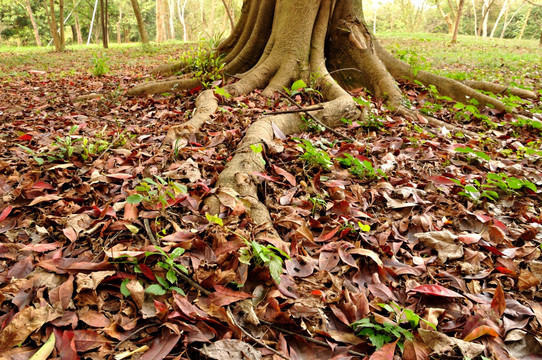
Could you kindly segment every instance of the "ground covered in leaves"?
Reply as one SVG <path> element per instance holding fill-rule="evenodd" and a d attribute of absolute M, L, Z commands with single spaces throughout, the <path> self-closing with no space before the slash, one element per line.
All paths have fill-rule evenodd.
<path fill-rule="evenodd" d="M 126 359 L 332 359 L 430 359 L 540 359 L 542 352 L 542 310 L 541 211 L 542 103 L 501 95 L 510 107 L 529 115 L 532 120 L 515 120 L 512 116 L 467 104 L 458 104 L 416 84 L 401 84 L 413 108 L 481 135 L 477 140 L 430 125 L 422 117 L 414 121 L 395 115 L 360 89 L 351 92 L 368 114 L 364 121 L 348 121 L 338 131 L 361 142 L 358 147 L 308 121 L 307 132 L 287 139 L 276 129 L 276 141 L 264 149 L 267 172 L 251 174 L 259 182 L 261 199 L 268 207 L 282 240 L 254 241 L 256 230 L 245 213 L 246 202 L 229 188 L 214 188 L 214 183 L 249 125 L 264 114 L 296 108 L 280 96 L 268 100 L 256 94 L 232 99 L 221 98 L 219 113 L 183 146 L 172 149 L 162 143 L 168 129 L 190 118 L 199 89 L 180 94 L 128 98 L 122 95 L 131 85 L 150 79 L 149 69 L 179 55 L 181 48 L 170 45 L 159 49 L 117 48 L 108 51 L 110 69 L 102 78 L 89 74 L 91 51 L 16 55 L 0 54 L 0 359 L 28 359 L 41 347 L 41 359 Z M 318 102 L 319 94 L 308 89 L 291 89 L 302 107 Z M 208 215 L 203 201 L 211 194 L 217 194 L 223 209 L 218 218 Z M 526 86 L 542 88 L 540 64 L 533 64 Z M 77 95 L 107 92 L 107 96 L 75 102 Z"/>

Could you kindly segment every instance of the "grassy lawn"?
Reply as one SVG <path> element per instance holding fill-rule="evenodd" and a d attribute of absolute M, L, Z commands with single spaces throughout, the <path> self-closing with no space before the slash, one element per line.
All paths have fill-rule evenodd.
<path fill-rule="evenodd" d="M 416 34 L 383 33 L 376 35 L 385 46 L 399 57 L 424 70 L 429 70 L 461 80 L 466 79 L 495 81 L 502 83 L 512 83 L 530 88 L 542 88 L 542 50 L 536 40 L 522 40 L 482 38 L 470 36 L 459 36 L 458 43 L 454 45 L 450 44 L 450 37 L 445 34 L 428 34 L 424 33 Z"/>

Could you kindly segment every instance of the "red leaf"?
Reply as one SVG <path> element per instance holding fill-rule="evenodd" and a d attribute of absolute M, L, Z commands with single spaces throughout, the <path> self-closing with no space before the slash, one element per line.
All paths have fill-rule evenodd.
<path fill-rule="evenodd" d="M 408 340 L 409 341 L 405 341 L 404 346 L 403 357 L 402 355 L 403 360 L 426 360 L 430 359 L 429 355 L 433 351 L 423 343 L 416 340 L 412 341 Z"/>
<path fill-rule="evenodd" d="M 450 298 L 459 297 L 463 297 L 462 295 L 458 293 L 448 289 L 440 285 L 436 284 L 432 285 L 421 285 L 414 288 L 409 291 L 416 292 L 431 295 L 445 297 L 452 297 Z"/>
<path fill-rule="evenodd" d="M 78 352 L 85 352 L 92 349 L 100 347 L 110 342 L 108 339 L 101 335 L 96 332 L 88 330 L 76 330 L 72 333 L 74 333 L 74 337 L 76 348 Z"/>
<path fill-rule="evenodd" d="M 32 138 L 33 137 L 29 134 L 25 134 L 16 139 L 18 140 L 23 141 L 30 141 Z"/>
<path fill-rule="evenodd" d="M 8 217 L 11 212 L 13 208 L 11 205 L 8 205 L 0 214 L 0 222 L 4 220 Z"/>
<path fill-rule="evenodd" d="M 495 291 L 493 299 L 491 303 L 491 309 L 495 310 L 495 311 L 501 318 L 506 308 L 506 303 L 504 293 L 502 286 L 500 282 L 498 282 L 497 288 Z"/>
<path fill-rule="evenodd" d="M 143 263 L 142 263 L 138 265 L 143 274 L 150 280 L 154 282 L 155 280 L 156 282 L 156 278 L 154 274 L 150 268 L 146 265 Z"/>
<path fill-rule="evenodd" d="M 77 354 L 76 349 L 74 338 L 74 332 L 69 330 L 64 331 L 56 328 L 54 330 L 56 340 L 55 342 L 55 346 L 58 352 L 58 356 L 63 360 L 78 360 L 80 359 Z"/>
<path fill-rule="evenodd" d="M 516 272 L 513 271 L 503 266 L 499 266 L 495 268 L 495 270 L 503 274 L 512 275 L 516 275 Z"/>
<path fill-rule="evenodd" d="M 150 347 L 150 349 L 141 356 L 140 360 L 161 360 L 165 358 L 171 351 L 175 346 L 180 339 L 180 335 L 172 333 L 171 330 L 164 328 L 162 335 L 158 338 L 159 337 L 155 338 Z"/>
<path fill-rule="evenodd" d="M 296 181 L 295 176 L 291 174 L 283 169 L 275 165 L 273 165 L 273 168 L 276 173 L 283 176 L 292 186 L 296 186 Z"/>
<path fill-rule="evenodd" d="M 458 240 L 466 244 L 471 244 L 476 243 L 481 239 L 481 235 L 477 234 L 464 234 L 458 236 Z"/>
<path fill-rule="evenodd" d="M 37 189 L 55 190 L 55 188 L 51 185 L 48 183 L 42 181 L 38 181 L 32 185 L 32 188 Z"/>
<path fill-rule="evenodd" d="M 386 344 L 381 348 L 375 352 L 371 356 L 368 360 L 393 360 L 394 358 L 395 349 L 397 341 L 394 341 L 396 342 Z"/>
<path fill-rule="evenodd" d="M 457 184 L 449 178 L 442 176 L 430 176 L 429 179 L 433 181 L 435 183 L 439 185 L 442 185 L 453 186 Z"/>
<path fill-rule="evenodd" d="M 497 337 L 499 336 L 497 332 L 491 327 L 487 325 L 481 325 L 468 334 L 463 340 L 468 342 L 476 339 L 482 336 L 488 335 L 493 337 Z"/>

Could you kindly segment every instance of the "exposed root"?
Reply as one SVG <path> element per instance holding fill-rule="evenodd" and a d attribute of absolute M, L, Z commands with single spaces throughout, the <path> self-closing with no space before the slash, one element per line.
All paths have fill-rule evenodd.
<path fill-rule="evenodd" d="M 218 108 L 218 102 L 212 90 L 204 90 L 196 99 L 196 109 L 192 118 L 188 121 L 182 124 L 174 126 L 170 128 L 164 140 L 163 144 L 170 143 L 175 147 L 173 148 L 186 145 L 187 141 L 191 134 L 193 134 L 199 131 L 206 121 L 209 121 Z"/>
<path fill-rule="evenodd" d="M 200 86 L 201 84 L 199 80 L 192 78 L 178 78 L 166 80 L 149 82 L 138 85 L 128 90 L 127 93 L 128 96 L 134 96 L 156 94 L 171 92 L 178 92 L 194 88 Z"/>
<path fill-rule="evenodd" d="M 151 70 L 151 74 L 153 75 L 170 76 L 174 75 L 180 72 L 186 65 L 180 62 L 179 63 L 171 64 L 165 64 L 158 66 Z"/>
<path fill-rule="evenodd" d="M 535 92 L 528 90 L 506 86 L 485 81 L 464 80 L 463 83 L 468 86 L 474 89 L 480 90 L 497 94 L 509 94 L 517 96 L 524 99 L 536 99 L 539 97 Z"/>
<path fill-rule="evenodd" d="M 305 124 L 298 114 L 286 114 L 262 118 L 250 126 L 245 136 L 237 148 L 235 156 L 227 164 L 224 170 L 219 176 L 216 186 L 218 190 L 225 188 L 233 189 L 238 193 L 240 198 L 248 202 L 247 212 L 259 230 L 256 238 L 280 238 L 273 226 L 271 217 L 267 208 L 258 198 L 257 182 L 253 174 L 265 170 L 262 153 L 255 153 L 250 146 L 260 144 L 265 148 L 272 143 L 274 136 L 272 124 L 276 125 L 286 136 L 303 131 Z M 314 114 L 329 127 L 335 127 L 342 123 L 341 118 L 357 119 L 361 113 L 352 99 L 349 95 L 321 104 L 325 108 Z M 216 214 L 221 213 L 221 205 L 218 196 L 210 196 L 205 202 L 208 207 L 209 212 Z"/>

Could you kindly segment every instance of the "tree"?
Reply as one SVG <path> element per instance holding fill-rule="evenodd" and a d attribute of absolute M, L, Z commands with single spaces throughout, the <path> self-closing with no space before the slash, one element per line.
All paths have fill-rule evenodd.
<path fill-rule="evenodd" d="M 63 51 L 62 41 L 59 35 L 58 30 L 55 12 L 54 0 L 49 0 L 49 6 L 48 10 L 49 14 L 48 15 L 50 32 L 53 39 L 53 42 L 55 47 L 55 51 Z M 47 10 L 47 0 L 45 0 L 45 7 Z M 60 26 L 63 26 L 61 18 L 60 20 Z"/>
<path fill-rule="evenodd" d="M 25 8 L 31 22 L 33 30 L 36 43 L 36 45 L 41 47 L 42 45 L 39 34 L 39 30 L 33 12 L 30 2 L 30 0 L 25 0 L 23 5 L 22 1 L 16 0 L 15 0 L 17 4 Z"/>
<path fill-rule="evenodd" d="M 246 94 L 262 88 L 262 95 L 272 97 L 290 87 L 294 81 L 301 79 L 308 83 L 314 79 L 313 87 L 318 88 L 325 101 L 310 115 L 329 128 L 342 124 L 341 118 L 358 119 L 362 114 L 352 97 L 344 88 L 366 87 L 375 97 L 385 99 L 389 107 L 398 113 L 416 120 L 420 115 L 404 106 L 404 96 L 397 85 L 397 81 L 417 81 L 428 87 L 434 86 L 440 94 L 464 103 L 474 98 L 482 106 L 489 105 L 500 111 L 506 111 L 507 107 L 499 100 L 476 91 L 475 87 L 497 93 L 508 90 L 505 86 L 482 82 L 460 82 L 417 69 L 394 57 L 380 46 L 368 30 L 361 16 L 361 0 L 292 0 L 288 1 L 266 0 L 245 0 L 240 18 L 230 37 L 219 45 L 217 51 L 225 56 L 224 74 L 235 74 L 239 80 L 225 85 L 222 90 L 232 95 Z M 253 151 L 254 147 L 264 148 L 272 142 L 276 127 L 285 135 L 301 132 L 305 125 L 301 115 L 293 113 L 263 118 L 251 125 L 231 160 L 219 176 L 216 185 L 220 187 L 232 188 L 251 203 L 248 213 L 258 228 L 263 229 L 259 236 L 269 237 L 278 236 L 272 225 L 272 220 L 265 205 L 258 200 L 257 185 L 252 179 L 252 174 L 264 171 L 262 152 Z M 212 90 L 201 92 L 196 102 L 196 110 L 193 118 L 184 124 L 172 127 L 165 140 L 177 146 L 186 142 L 190 135 L 199 130 L 217 109 L 217 100 Z M 127 94 L 132 95 L 177 91 L 196 87 L 200 81 L 190 78 L 151 82 L 132 88 Z M 478 135 L 435 119 L 427 117 L 427 121 L 473 137 Z M 210 196 L 207 203 L 210 212 L 216 213 L 220 212 L 219 200 Z M 537 97 L 532 91 L 511 90 L 517 95 L 527 97 Z M 177 71 L 183 65 L 177 64 L 161 69 L 163 73 Z"/>
<path fill-rule="evenodd" d="M 108 48 L 109 39 L 108 26 L 108 0 L 100 0 L 101 29 L 103 46 L 104 48 Z"/>
<path fill-rule="evenodd" d="M 145 25 L 141 11 L 140 7 L 139 6 L 138 0 L 131 0 L 131 2 L 135 15 L 137 22 L 140 39 L 143 44 L 148 44 L 149 42 L 148 34 Z"/>

